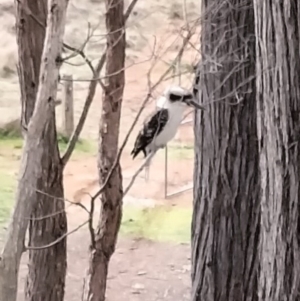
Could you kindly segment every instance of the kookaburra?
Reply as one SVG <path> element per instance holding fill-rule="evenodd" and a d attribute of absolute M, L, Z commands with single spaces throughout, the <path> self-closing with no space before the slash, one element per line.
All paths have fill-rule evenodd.
<path fill-rule="evenodd" d="M 164 91 L 163 95 L 159 100 L 159 106 L 148 118 L 144 123 L 142 128 L 138 134 L 131 154 L 133 159 L 142 151 L 146 159 L 146 157 L 151 153 L 156 151 L 161 148 L 163 148 L 167 145 L 169 141 L 173 139 L 182 121 L 184 112 L 187 107 L 192 107 L 204 110 L 204 108 L 195 102 L 193 94 L 189 91 L 177 86 L 170 86 Z"/>

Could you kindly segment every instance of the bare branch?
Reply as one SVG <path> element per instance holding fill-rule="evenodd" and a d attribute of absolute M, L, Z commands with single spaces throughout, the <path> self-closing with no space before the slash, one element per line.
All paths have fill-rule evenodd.
<path fill-rule="evenodd" d="M 113 73 L 101 76 L 101 77 L 99 76 L 87 79 L 73 79 L 70 81 L 75 82 L 85 82 L 98 81 L 104 79 L 106 79 L 117 75 L 125 70 L 126 70 L 134 66 L 147 62 L 153 58 L 153 55 L 143 60 L 139 61 L 129 65 Z M 64 80 L 66 79 L 61 79 Z"/>
<path fill-rule="evenodd" d="M 91 250 L 95 250 L 96 242 L 95 235 L 95 231 L 93 227 L 94 214 L 95 202 L 95 198 L 91 197 L 91 206 L 90 211 L 88 224 L 89 228 L 89 231 L 91 239 L 91 246 L 90 244 Z"/>
<path fill-rule="evenodd" d="M 141 106 L 130 128 L 127 133 L 122 145 L 120 148 L 116 158 L 113 165 L 108 174 L 103 184 L 98 191 L 92 198 L 92 202 L 93 201 L 101 194 L 108 183 L 114 171 L 120 160 L 123 151 L 134 128 L 139 119 L 139 118 L 143 111 L 150 98 L 152 93 L 164 79 L 172 70 L 173 68 L 173 64 L 170 65 L 167 69 L 160 77 L 153 86 L 152 84 L 151 86 L 151 80 L 150 75 L 155 65 L 156 64 L 153 64 L 150 69 L 147 76 L 148 80 L 148 93 Z M 183 44 L 177 55 L 174 60 L 174 65 L 175 63 L 182 54 L 192 35 L 188 35 L 183 42 Z"/>
<path fill-rule="evenodd" d="M 89 41 L 93 34 L 94 30 L 91 30 L 90 23 L 88 23 L 88 32 L 87 36 L 85 40 L 80 48 L 81 49 L 77 49 L 66 44 L 65 43 L 64 48 L 69 49 L 67 50 L 74 51 L 68 56 L 63 58 L 63 61 L 66 61 L 77 56 L 77 55 L 81 55 L 85 61 L 85 63 L 87 63 L 89 62 L 86 62 L 85 57 L 86 57 L 84 53 L 83 52 L 85 47 Z M 84 56 L 84 57 L 82 56 L 83 54 Z"/>
<path fill-rule="evenodd" d="M 69 203 L 72 205 L 75 205 L 80 207 L 89 214 L 90 213 L 86 206 L 85 206 L 79 202 L 74 202 L 69 200 L 65 198 L 58 198 L 49 194 L 38 189 L 34 188 L 36 192 L 37 192 L 43 195 L 51 198 L 55 198 Z"/>
<path fill-rule="evenodd" d="M 38 246 L 25 246 L 25 250 L 41 250 L 52 247 L 64 239 L 68 236 L 76 232 L 81 228 L 87 224 L 88 222 L 89 221 L 85 221 L 85 222 L 81 224 L 75 228 L 71 231 L 66 233 L 54 241 L 47 245 L 36 247 Z"/>
<path fill-rule="evenodd" d="M 45 219 L 55 217 L 55 216 L 60 214 L 65 213 L 65 211 L 69 208 L 65 208 L 65 209 L 60 210 L 53 213 L 38 217 L 24 217 L 27 218 L 28 220 L 35 221 L 41 221 Z"/>
<path fill-rule="evenodd" d="M 81 116 L 80 115 L 79 121 L 70 139 L 65 152 L 62 157 L 62 163 L 64 167 L 71 156 L 79 137 L 82 130 L 89 111 L 90 107 L 95 95 L 97 81 L 95 81 L 98 77 L 104 65 L 106 58 L 106 49 L 100 59 L 95 69 L 93 68 L 92 64 L 89 65 L 93 73 L 94 81 L 90 82 L 88 92 Z M 132 0 L 125 14 L 125 23 L 130 15 L 134 7 L 138 0 Z"/>
<path fill-rule="evenodd" d="M 126 11 L 124 15 L 125 21 L 126 22 L 129 17 L 135 6 L 138 1 L 139 0 L 132 0 Z"/>
<path fill-rule="evenodd" d="M 90 215 L 90 211 L 88 210 L 86 206 L 79 202 L 74 202 L 69 200 L 65 198 L 58 197 L 51 195 L 36 188 L 32 187 L 36 192 L 41 194 L 42 195 L 50 198 L 59 200 L 70 203 L 70 204 L 67 208 L 53 212 L 53 213 L 38 217 L 24 217 L 24 219 L 32 220 L 35 221 L 39 221 L 56 216 L 57 215 L 63 213 L 69 208 L 72 206 L 77 206 L 83 209 L 89 215 Z"/>
<path fill-rule="evenodd" d="M 156 153 L 157 152 L 153 152 L 144 160 L 142 164 L 138 169 L 134 175 L 132 177 L 130 182 L 124 191 L 123 196 L 124 198 L 129 191 L 133 185 L 136 179 L 143 169 L 149 164 L 151 160 L 154 156 Z"/>

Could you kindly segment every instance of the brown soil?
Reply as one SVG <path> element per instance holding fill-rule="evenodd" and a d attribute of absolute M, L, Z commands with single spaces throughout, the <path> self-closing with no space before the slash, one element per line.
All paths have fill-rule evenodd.
<path fill-rule="evenodd" d="M 135 237 L 120 236 L 116 251 L 112 258 L 109 271 L 109 278 L 107 292 L 107 301 L 132 301 L 143 300 L 147 301 L 166 300 L 189 300 L 190 292 L 190 245 L 157 242 Z M 89 237 L 87 228 L 83 228 L 69 236 L 68 247 L 68 269 L 66 293 L 66 301 L 80 300 L 83 287 L 83 281 L 88 265 L 89 254 L 88 253 Z M 97 179 L 96 156 L 87 159 L 70 162 L 65 174 L 66 197 L 70 200 L 87 204 L 88 193 L 92 193 L 98 188 Z M 147 184 L 142 177 L 138 178 L 128 197 L 134 197 L 136 201 L 142 201 L 148 198 L 154 199 L 156 203 L 181 206 L 191 206 L 191 190 L 176 197 L 164 200 L 164 184 L 163 180 L 164 156 L 158 156 L 154 161 L 150 171 L 150 178 Z M 191 178 L 190 159 L 182 163 L 180 159 L 178 162 L 171 162 L 169 170 L 170 178 L 174 178 L 173 183 L 170 179 L 169 191 L 181 181 L 190 182 Z M 75 227 L 86 220 L 86 213 L 77 206 L 71 206 L 68 210 L 69 230 Z M 21 264 L 19 293 L 18 300 L 24 301 L 24 280 L 27 270 L 27 259 L 25 254 Z M 124 155 L 122 163 L 124 167 L 124 176 L 130 178 L 130 173 L 140 162 L 135 163 L 132 167 L 132 162 L 128 155 Z M 125 178 L 125 187 L 127 181 Z"/>

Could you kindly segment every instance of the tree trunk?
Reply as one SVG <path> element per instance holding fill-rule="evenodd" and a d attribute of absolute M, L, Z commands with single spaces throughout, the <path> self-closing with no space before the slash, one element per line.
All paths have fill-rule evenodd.
<path fill-rule="evenodd" d="M 106 58 L 106 73 L 107 77 L 102 106 L 102 115 L 100 124 L 99 141 L 99 154 L 98 161 L 100 185 L 104 183 L 115 161 L 118 151 L 118 143 L 122 101 L 125 79 L 124 66 L 125 68 L 125 33 L 123 9 L 124 4 L 124 0 L 106 0 L 107 55 Z M 88 297 L 88 301 L 105 301 L 105 296 L 108 266 L 110 258 L 114 252 L 122 216 L 122 201 L 123 193 L 121 168 L 118 163 L 101 196 L 101 209 L 99 225 L 96 234 L 96 239 L 95 244 L 92 249 L 90 268 L 90 277 Z"/>
<path fill-rule="evenodd" d="M 202 0 L 203 21 L 202 26 L 201 48 L 202 60 L 199 65 L 194 88 L 195 93 L 199 93 L 199 100 L 202 104 L 211 102 L 206 112 L 197 111 L 195 121 L 195 132 L 194 209 L 192 224 L 192 301 L 218 301 L 257 300 L 259 224 L 260 220 L 259 205 L 259 183 L 255 91 L 255 57 L 254 14 L 252 0 Z"/>
<path fill-rule="evenodd" d="M 34 208 L 29 226 L 29 245 L 36 247 L 48 245 L 63 235 L 67 232 L 67 223 L 65 210 L 63 183 L 63 168 L 60 163 L 59 151 L 57 145 L 57 141 L 55 125 L 55 116 L 53 113 L 53 118 L 49 124 L 49 126 L 45 132 L 45 137 L 43 149 L 44 151 L 41 167 L 44 173 L 37 183 L 37 190 L 44 193 L 37 193 L 38 205 Z M 66 238 L 53 246 L 39 250 L 29 250 L 28 275 L 26 281 L 26 291 L 25 293 L 27 301 L 64 301 L 65 280 L 67 264 L 66 243 Z"/>
<path fill-rule="evenodd" d="M 254 0 L 257 42 L 256 46 L 257 56 L 257 102 L 258 118 L 257 122 L 259 137 L 260 165 L 262 180 L 262 194 L 261 205 L 262 209 L 261 230 L 261 255 L 259 289 L 260 300 L 278 301 L 287 300 L 300 300 L 300 294 L 299 289 L 300 285 L 299 210 L 300 152 L 299 143 L 300 117 L 300 79 L 299 75 L 300 65 L 299 43 L 300 27 L 300 1 L 266 1 Z"/>
<path fill-rule="evenodd" d="M 44 43 L 47 15 L 47 0 L 21 0 L 16 2 L 16 9 L 17 13 L 16 18 L 17 40 L 19 62 L 18 67 L 21 96 L 22 112 L 21 121 L 24 128 L 27 128 L 30 119 L 33 113 L 38 86 L 42 52 Z M 25 9 L 27 6 L 33 14 L 37 17 L 42 24 L 40 26 L 28 13 Z"/>
<path fill-rule="evenodd" d="M 51 9 L 48 17 L 46 35 L 43 48 L 43 29 L 31 23 L 33 18 L 25 14 L 28 7 L 38 14 L 38 17 L 45 20 L 45 2 L 37 1 L 20 1 L 18 8 L 18 37 L 20 60 L 20 78 L 23 109 L 23 125 L 28 125 L 25 140 L 19 175 L 16 203 L 9 228 L 7 239 L 0 260 L 0 300 L 15 301 L 18 287 L 18 273 L 21 256 L 24 249 L 25 235 L 29 221 L 28 217 L 33 213 L 33 218 L 40 218 L 45 215 L 63 209 L 64 203 L 59 198 L 63 197 L 62 178 L 62 171 L 56 139 L 55 122 L 55 101 L 57 89 L 58 73 L 60 65 L 59 57 L 61 53 L 67 1 L 50 0 L 48 5 Z M 53 247 L 40 251 L 30 251 L 29 272 L 27 291 L 27 300 L 63 300 L 64 288 L 64 282 L 66 267 L 65 240 Z M 56 239 L 66 231 L 66 221 L 64 213 L 52 219 L 33 220 L 30 225 L 30 243 L 35 247 L 46 244 Z M 41 75 L 39 79 L 39 67 L 41 63 Z M 41 60 L 41 48 L 43 51 Z"/>
<path fill-rule="evenodd" d="M 50 243 L 67 232 L 66 214 L 64 212 L 48 218 L 42 218 L 64 209 L 63 175 L 62 174 L 63 170 L 61 166 L 56 134 L 55 111 L 53 111 L 50 122 L 45 132 L 43 143 L 43 148 L 44 152 L 41 164 L 43 172 L 42 178 L 37 181 L 37 191 L 41 191 L 45 193 L 37 193 L 38 205 L 34 208 L 29 226 L 29 244 L 35 246 L 42 246 Z M 24 0 L 17 3 L 17 39 L 19 51 L 19 73 L 21 90 L 23 115 L 22 125 L 26 128 L 33 113 L 39 80 L 40 67 L 45 35 L 45 29 L 47 18 L 47 0 L 42 1 L 38 0 L 32 1 Z M 52 247 L 41 250 L 29 250 L 28 274 L 26 284 L 26 300 L 30 301 L 45 300 L 53 300 L 62 301 L 64 297 L 64 293 L 66 269 L 66 242 L 65 239 Z M 28 7 L 33 14 L 37 17 L 42 24 L 39 26 L 35 20 L 23 10 L 24 7 Z"/>

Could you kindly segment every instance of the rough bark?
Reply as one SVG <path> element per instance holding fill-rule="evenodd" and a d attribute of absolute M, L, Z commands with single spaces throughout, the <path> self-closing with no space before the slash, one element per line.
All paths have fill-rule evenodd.
<path fill-rule="evenodd" d="M 21 96 L 22 112 L 22 119 L 21 121 L 24 128 L 26 128 L 33 113 L 36 97 L 38 85 L 41 60 L 45 36 L 45 26 L 39 26 L 35 20 L 35 19 L 30 16 L 25 8 L 27 8 L 39 19 L 42 24 L 46 24 L 47 14 L 47 0 L 38 1 L 38 0 L 21 0 L 16 2 L 16 12 L 17 10 L 16 21 L 18 52 L 19 62 L 18 66 Z"/>
<path fill-rule="evenodd" d="M 106 88 L 104 92 L 102 106 L 102 112 L 99 135 L 99 153 L 98 162 L 100 185 L 103 184 L 115 161 L 118 151 L 118 145 L 121 110 L 125 78 L 124 68 L 125 64 L 125 34 L 123 8 L 124 4 L 124 0 L 106 0 L 106 17 L 107 39 L 106 70 L 107 77 L 106 84 Z M 113 173 L 101 196 L 101 210 L 99 224 L 96 234 L 95 246 L 92 249 L 90 268 L 90 272 L 89 291 L 87 300 L 92 301 L 105 301 L 105 296 L 108 266 L 111 257 L 114 252 L 122 216 L 122 201 L 123 193 L 121 168 L 118 163 Z"/>
<path fill-rule="evenodd" d="M 203 21 L 202 25 L 201 50 L 202 60 L 199 64 L 194 90 L 199 96 L 200 103 L 210 103 L 206 112 L 197 112 L 195 118 L 195 155 L 194 180 L 194 210 L 192 222 L 192 301 L 219 301 L 257 300 L 259 223 L 260 219 L 259 206 L 259 182 L 255 92 L 255 57 L 254 14 L 252 0 L 231 0 L 227 1 L 217 0 L 202 0 Z"/>
<path fill-rule="evenodd" d="M 45 138 L 43 142 L 46 151 L 43 155 L 42 168 L 44 172 L 42 176 L 37 183 L 37 189 L 45 193 L 37 193 L 38 203 L 31 216 L 32 220 L 29 226 L 29 245 L 36 246 L 44 246 L 49 244 L 65 234 L 67 230 L 66 214 L 64 212 L 64 203 L 63 198 L 64 194 L 63 187 L 63 178 L 62 169 L 56 142 L 56 133 L 53 129 L 53 123 L 51 122 Z M 26 300 L 35 301 L 45 300 L 46 301 L 64 301 L 64 295 L 67 260 L 66 255 L 66 239 L 63 240 L 51 247 L 40 250 L 29 250 L 28 274 L 26 284 Z M 44 218 L 43 217 L 52 215 L 52 217 Z M 55 215 L 55 212 L 62 212 Z"/>
<path fill-rule="evenodd" d="M 262 192 L 261 207 L 262 211 L 260 244 L 261 248 L 259 295 L 260 300 L 280 301 L 285 300 L 300 300 L 300 272 L 299 225 L 299 208 L 300 154 L 299 141 L 300 119 L 300 79 L 299 75 L 300 65 L 299 43 L 300 25 L 300 1 L 262 1 L 254 0 L 255 14 L 255 27 L 257 38 L 256 48 L 257 54 L 257 99 L 260 164 L 262 179 Z"/>
<path fill-rule="evenodd" d="M 20 31 L 25 30 L 24 40 L 18 40 L 25 48 L 20 48 L 21 56 L 20 80 L 22 87 L 22 99 L 28 100 L 28 106 L 23 117 L 23 121 L 28 124 L 21 161 L 15 207 L 12 216 L 6 241 L 0 259 L 0 300 L 15 301 L 18 283 L 18 273 L 20 261 L 24 247 L 25 235 L 29 221 L 28 217 L 34 212 L 34 216 L 60 209 L 63 203 L 54 199 L 55 205 L 48 205 L 47 210 L 42 207 L 46 200 L 45 193 L 50 193 L 57 197 L 63 196 L 62 185 L 62 171 L 58 163 L 60 160 L 58 154 L 57 143 L 51 144 L 52 140 L 56 142 L 56 136 L 54 118 L 58 75 L 64 30 L 67 1 L 50 0 L 48 4 L 49 13 L 48 15 L 46 35 L 42 55 L 42 59 L 34 57 L 35 53 L 31 53 L 28 47 L 32 46 L 34 51 L 40 51 L 43 32 L 37 28 L 37 40 L 33 33 L 33 24 L 29 25 L 29 19 L 19 7 L 18 12 L 21 16 L 18 31 L 18 39 L 20 39 Z M 65 270 L 65 256 L 60 254 L 66 249 L 63 241 L 60 246 L 56 246 L 50 250 L 38 253 L 31 253 L 29 267 L 31 271 L 30 278 L 34 285 L 29 288 L 32 300 L 62 300 L 60 282 L 55 277 L 59 274 L 64 276 Z M 67 229 L 64 215 L 60 215 L 56 220 L 57 225 L 45 220 L 31 224 L 30 240 L 32 244 L 38 245 L 55 239 Z M 44 265 L 52 259 L 59 271 L 54 271 L 54 265 L 48 270 Z M 44 7 L 41 2 L 37 1 L 32 6 L 33 10 Z M 41 68 L 39 80 L 37 80 L 39 59 L 41 63 Z M 52 283 L 58 283 L 58 287 L 53 287 L 54 291 L 50 292 Z M 36 105 L 33 98 L 36 92 Z M 41 281 L 47 281 L 41 287 Z M 34 90 L 39 82 L 37 92 Z M 41 274 L 41 263 L 44 270 Z M 41 292 L 35 289 L 48 290 Z M 38 193 L 39 187 L 43 192 Z M 31 29 L 27 31 L 27 24 Z M 52 282 L 49 283 L 49 274 Z M 43 274 L 44 278 L 38 280 Z M 54 295 L 51 299 L 46 297 Z M 22 61 L 28 58 L 28 62 Z M 40 16 L 44 16 L 44 11 Z"/>
<path fill-rule="evenodd" d="M 38 203 L 31 216 L 32 220 L 29 225 L 29 244 L 36 246 L 47 245 L 65 233 L 67 229 L 66 216 L 64 212 L 53 217 L 37 220 L 44 216 L 49 216 L 55 212 L 64 210 L 63 178 L 57 142 L 55 120 L 55 115 L 52 111 L 52 118 L 45 132 L 44 142 L 43 148 L 44 152 L 41 164 L 43 171 L 43 176 L 37 183 L 37 191 L 42 191 L 46 194 L 37 193 Z M 32 18 L 24 8 L 27 7 L 42 24 L 46 25 L 47 17 L 47 0 L 40 1 L 38 0 L 33 1 L 23 0 L 17 3 L 17 39 L 19 54 L 19 73 L 21 93 L 22 111 L 22 124 L 26 128 L 33 113 L 39 80 L 40 67 L 45 35 L 45 26 L 39 26 L 34 18 Z M 26 300 L 63 300 L 64 294 L 66 267 L 66 242 L 64 240 L 53 247 L 42 250 L 29 250 L 28 274 L 26 285 Z"/>

